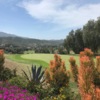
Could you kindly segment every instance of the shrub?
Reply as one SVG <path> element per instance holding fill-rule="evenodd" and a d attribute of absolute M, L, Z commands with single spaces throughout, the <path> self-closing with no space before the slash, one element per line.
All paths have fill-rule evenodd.
<path fill-rule="evenodd" d="M 92 83 L 96 83 L 94 81 L 96 78 L 97 73 L 96 75 L 96 73 L 97 71 L 94 65 L 93 57 L 91 56 L 93 56 L 93 52 L 89 49 L 85 49 L 84 51 L 80 53 L 80 65 L 78 79 L 79 84 L 79 88 L 82 99 L 83 100 L 87 100 L 85 99 L 90 100 L 99 100 L 100 98 L 100 88 L 98 87 L 94 87 L 96 86 Z"/>
<path fill-rule="evenodd" d="M 28 81 L 32 81 L 34 84 L 38 84 L 42 83 L 40 82 L 44 80 L 42 80 L 44 73 L 44 71 L 42 71 L 42 66 L 41 66 L 36 69 L 36 68 L 37 67 L 32 65 L 31 69 L 31 73 L 29 69 L 29 71 L 30 77 L 28 77 L 27 73 L 23 70 L 22 70 L 25 76 Z"/>
<path fill-rule="evenodd" d="M 0 73 L 0 79 L 1 81 L 5 81 L 11 79 L 13 77 L 14 77 L 13 71 L 8 68 L 4 68 Z"/>
<path fill-rule="evenodd" d="M 47 92 L 45 92 L 45 88 L 44 90 L 42 84 L 44 81 L 44 77 L 43 79 L 44 71 L 42 71 L 42 66 L 41 66 L 37 68 L 35 68 L 37 67 L 32 65 L 31 71 L 31 73 L 29 69 L 29 72 L 30 76 L 29 78 L 25 71 L 23 71 L 23 72 L 25 76 L 28 81 L 27 88 L 28 89 L 30 93 L 39 93 L 41 98 L 44 97 L 45 94 L 43 94 Z"/>
<path fill-rule="evenodd" d="M 60 88 L 66 86 L 64 87 L 68 86 L 69 80 L 68 72 L 67 72 L 64 61 L 61 61 L 63 60 L 59 57 L 61 56 L 58 56 L 56 53 L 54 57 L 55 59 L 54 60 L 50 62 L 50 68 L 46 69 L 45 74 L 46 78 L 46 82 L 49 83 L 52 88 L 54 88 L 54 94 L 59 94 L 59 90 Z"/>
<path fill-rule="evenodd" d="M 93 79 L 92 81 L 93 77 L 93 71 L 91 67 L 88 65 L 90 65 L 90 61 L 88 57 L 86 56 L 82 57 L 81 57 L 80 61 L 81 65 L 79 69 L 79 73 L 78 78 L 79 85 L 80 93 L 82 97 L 82 100 L 85 100 L 85 94 L 91 94 L 93 87 L 92 85 L 93 81 L 92 83 Z"/>
<path fill-rule="evenodd" d="M 25 89 L 27 86 L 28 81 L 23 77 L 19 76 L 18 76 L 11 78 L 9 81 L 10 84 L 16 86 L 20 87 L 21 88 Z"/>
<path fill-rule="evenodd" d="M 89 66 L 92 67 L 93 71 L 95 70 L 95 66 L 93 58 L 93 51 L 92 53 L 91 49 L 85 48 L 84 51 L 80 52 L 80 58 L 86 56 L 88 57 L 90 61 Z"/>
<path fill-rule="evenodd" d="M 15 75 L 13 72 L 13 70 L 12 72 L 9 68 L 5 68 L 3 64 L 4 64 L 4 51 L 2 50 L 0 50 L 0 81 L 5 81 L 9 79 Z"/>
<path fill-rule="evenodd" d="M 4 69 L 4 65 L 3 67 L 4 61 L 4 51 L 2 50 L 0 50 L 0 72 Z"/>
<path fill-rule="evenodd" d="M 73 75 L 73 77 L 75 82 L 78 82 L 78 66 L 76 64 L 76 60 L 72 57 L 71 56 L 69 60 L 70 64 L 71 71 Z"/>
<path fill-rule="evenodd" d="M 80 95 L 71 91 L 71 90 L 68 86 L 67 88 L 63 87 L 61 89 L 60 87 L 59 94 L 57 95 L 49 96 L 49 95 L 42 100 L 81 100 L 80 97 Z"/>

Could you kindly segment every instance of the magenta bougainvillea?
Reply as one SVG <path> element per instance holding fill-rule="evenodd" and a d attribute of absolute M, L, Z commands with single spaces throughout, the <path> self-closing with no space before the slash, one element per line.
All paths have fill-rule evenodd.
<path fill-rule="evenodd" d="M 0 100 L 40 100 L 38 98 L 38 94 L 35 95 L 29 94 L 27 90 L 24 90 L 16 86 L 12 86 L 8 84 L 4 85 L 5 86 L 1 85 L 0 88 Z"/>

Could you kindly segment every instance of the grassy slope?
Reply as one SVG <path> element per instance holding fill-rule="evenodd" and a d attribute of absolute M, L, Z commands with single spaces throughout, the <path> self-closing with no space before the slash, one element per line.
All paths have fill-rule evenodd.
<path fill-rule="evenodd" d="M 7 55 L 6 57 L 14 61 L 23 63 L 32 64 L 39 65 L 37 66 L 41 65 L 45 67 L 49 66 L 50 59 L 51 60 L 55 59 L 54 58 L 54 55 L 52 54 L 25 54 L 21 55 L 17 54 L 15 55 Z M 69 69 L 69 61 L 68 61 L 71 55 L 60 55 L 62 59 L 63 61 L 64 59 L 67 68 Z M 76 60 L 77 64 L 79 64 L 79 60 L 77 59 L 79 59 L 78 55 L 74 55 L 74 56 Z"/>

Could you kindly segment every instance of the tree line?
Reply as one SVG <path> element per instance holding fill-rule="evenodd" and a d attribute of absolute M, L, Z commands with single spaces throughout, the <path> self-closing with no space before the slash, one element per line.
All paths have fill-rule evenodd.
<path fill-rule="evenodd" d="M 98 53 L 98 50 L 100 50 L 100 17 L 98 17 L 97 20 L 89 20 L 82 28 L 75 30 L 71 30 L 64 40 L 64 46 L 67 50 L 68 54 L 70 51 L 71 50 L 72 50 L 76 53 L 78 54 L 80 51 L 84 50 L 84 48 L 90 48 L 94 53 Z"/>

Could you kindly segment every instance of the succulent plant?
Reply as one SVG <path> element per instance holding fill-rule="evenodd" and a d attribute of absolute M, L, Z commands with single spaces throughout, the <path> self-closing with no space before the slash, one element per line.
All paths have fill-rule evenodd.
<path fill-rule="evenodd" d="M 32 65 L 31 70 L 31 72 L 28 67 L 29 72 L 30 76 L 31 77 L 28 76 L 24 70 L 22 70 L 25 76 L 28 81 L 32 81 L 37 84 L 41 83 L 42 81 L 43 83 L 43 79 L 44 71 L 42 71 L 42 66 L 40 66 L 37 68 L 36 69 L 36 65 Z"/>

